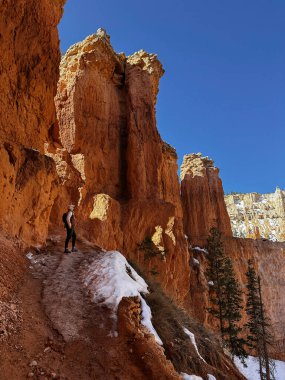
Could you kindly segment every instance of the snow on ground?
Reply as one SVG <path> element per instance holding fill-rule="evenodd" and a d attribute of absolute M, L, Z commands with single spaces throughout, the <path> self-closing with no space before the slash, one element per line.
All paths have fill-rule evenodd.
<path fill-rule="evenodd" d="M 244 367 L 238 358 L 235 358 L 234 362 L 239 370 L 247 379 L 248 380 L 260 380 L 259 372 L 258 359 L 254 357 L 250 356 L 246 359 L 247 368 Z M 278 380 L 284 380 L 285 378 L 285 362 L 281 361 L 275 360 L 276 372 L 275 379 Z"/>
<path fill-rule="evenodd" d="M 36 263 L 36 261 L 32 252 L 28 252 L 26 255 L 26 256 L 32 263 Z"/>
<path fill-rule="evenodd" d="M 185 373 L 182 372 L 180 373 L 183 379 L 186 380 L 204 380 L 199 376 L 193 375 L 189 375 Z"/>
<path fill-rule="evenodd" d="M 208 254 L 208 250 L 207 249 L 196 246 L 196 247 L 191 248 L 194 250 Z"/>
<path fill-rule="evenodd" d="M 183 327 L 183 331 L 184 331 L 186 335 L 188 335 L 195 349 L 197 354 L 202 361 L 206 363 L 206 362 L 202 356 L 200 354 L 196 343 L 195 336 L 192 332 L 190 332 L 187 328 Z"/>
<path fill-rule="evenodd" d="M 193 262 L 193 266 L 197 266 L 195 267 L 200 266 L 200 263 L 198 259 L 194 258 L 192 258 Z"/>
<path fill-rule="evenodd" d="M 116 322 L 117 319 L 117 312 L 118 306 L 123 297 L 128 297 L 137 296 L 141 299 L 142 315 L 141 323 L 148 329 L 150 333 L 154 335 L 157 343 L 163 345 L 161 340 L 154 328 L 151 321 L 152 316 L 150 308 L 142 296 L 142 294 L 148 294 L 148 288 L 146 283 L 129 264 L 124 256 L 120 253 L 116 251 L 108 251 L 95 259 L 88 267 L 84 274 L 84 284 L 91 292 L 94 302 L 105 305 L 112 311 L 112 315 Z"/>
<path fill-rule="evenodd" d="M 214 376 L 210 374 L 208 374 L 208 380 L 216 380 L 215 376 Z"/>

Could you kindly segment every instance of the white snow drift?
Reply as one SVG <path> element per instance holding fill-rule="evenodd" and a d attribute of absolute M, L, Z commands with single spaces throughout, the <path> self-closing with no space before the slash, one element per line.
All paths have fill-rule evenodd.
<path fill-rule="evenodd" d="M 204 380 L 199 376 L 193 375 L 189 375 L 186 373 L 180 372 L 182 373 L 180 373 L 183 379 L 186 380 Z"/>
<path fill-rule="evenodd" d="M 243 365 L 238 358 L 235 358 L 235 363 L 240 372 L 248 379 L 246 380 L 260 380 L 259 371 L 258 359 L 254 357 L 250 356 L 245 360 L 248 367 L 244 367 Z M 276 373 L 275 378 L 277 380 L 284 380 L 285 378 L 285 362 L 281 361 L 275 360 Z"/>
<path fill-rule="evenodd" d="M 188 335 L 195 349 L 198 356 L 202 361 L 206 363 L 206 362 L 202 356 L 200 354 L 196 343 L 195 336 L 192 332 L 190 332 L 187 328 L 183 327 L 183 330 L 186 335 Z"/>
<path fill-rule="evenodd" d="M 123 297 L 128 297 L 137 296 L 141 299 L 142 315 L 141 323 L 148 329 L 150 333 L 154 335 L 155 339 L 158 344 L 163 345 L 161 340 L 154 328 L 151 321 L 151 312 L 150 308 L 142 296 L 142 294 L 148 294 L 148 288 L 146 283 L 129 264 L 124 256 L 120 252 L 114 251 L 109 251 L 99 255 L 88 267 L 84 274 L 84 283 L 91 292 L 94 302 L 105 305 L 112 311 L 112 315 L 115 320 L 117 320 L 117 312 L 118 306 Z"/>

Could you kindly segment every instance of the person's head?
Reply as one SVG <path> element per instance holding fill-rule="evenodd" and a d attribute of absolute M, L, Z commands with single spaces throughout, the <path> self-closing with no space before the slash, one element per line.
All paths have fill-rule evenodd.
<path fill-rule="evenodd" d="M 73 211 L 74 211 L 75 205 L 71 204 L 68 206 L 68 210 Z"/>

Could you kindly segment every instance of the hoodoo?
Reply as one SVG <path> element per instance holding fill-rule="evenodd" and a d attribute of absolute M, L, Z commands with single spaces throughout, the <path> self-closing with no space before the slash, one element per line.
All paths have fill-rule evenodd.
<path fill-rule="evenodd" d="M 189 272 L 187 243 L 183 231 L 182 209 L 179 191 L 179 185 L 175 150 L 162 140 L 157 130 L 155 108 L 159 80 L 164 71 L 156 55 L 141 50 L 128 57 L 123 54 L 116 54 L 110 43 L 110 38 L 102 28 L 97 33 L 72 46 L 62 58 L 56 103 L 59 128 L 55 139 L 63 146 L 59 148 L 48 146 L 48 153 L 57 163 L 58 174 L 61 179 L 61 188 L 52 213 L 52 221 L 59 221 L 64 200 L 68 199 L 78 205 L 79 224 L 83 235 L 97 244 L 108 249 L 120 249 L 129 258 L 143 268 L 148 277 L 153 277 L 153 273 L 167 292 L 181 303 L 189 291 Z"/>
<path fill-rule="evenodd" d="M 187 235 L 193 243 L 205 240 L 209 235 L 211 227 L 216 227 L 222 232 L 224 236 L 232 236 L 230 221 L 223 197 L 224 195 L 221 179 L 219 177 L 219 169 L 214 166 L 214 162 L 207 157 L 203 157 L 201 153 L 196 154 L 190 154 L 185 156 L 181 167 L 181 192 L 184 216 L 184 228 Z"/>

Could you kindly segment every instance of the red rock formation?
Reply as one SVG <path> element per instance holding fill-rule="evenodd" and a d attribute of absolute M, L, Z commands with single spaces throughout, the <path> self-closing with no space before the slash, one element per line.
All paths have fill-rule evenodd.
<path fill-rule="evenodd" d="M 52 220 L 60 221 L 61 213 L 69 201 L 78 203 L 78 216 L 83 234 L 95 242 L 108 248 L 120 248 L 131 259 L 140 264 L 150 278 L 155 274 L 168 293 L 180 303 L 184 300 L 189 288 L 189 273 L 187 243 L 184 236 L 175 151 L 161 140 L 156 128 L 155 105 L 159 79 L 164 71 L 156 56 L 140 51 L 129 57 L 114 52 L 104 31 L 100 30 L 97 36 L 90 36 L 81 44 L 77 44 L 70 49 L 62 61 L 61 74 L 56 101 L 59 121 L 57 125 L 53 99 L 55 94 L 59 60 L 59 46 L 56 26 L 61 16 L 64 0 L 53 2 L 46 0 L 6 0 L 0 4 L 0 50 L 4 53 L 1 58 L 0 83 L 1 108 L 0 123 L 0 168 L 2 200 L 0 207 L 1 228 L 25 243 L 43 243 L 46 237 L 51 208 L 53 204 Z M 156 378 L 178 378 L 171 364 L 165 358 L 161 350 L 138 324 L 140 310 L 131 305 L 127 311 L 122 304 L 119 311 L 122 335 L 128 339 L 135 333 L 139 336 L 135 346 L 139 361 L 147 348 L 154 357 L 146 357 L 144 364 L 150 374 Z M 5 251 L 1 253 L 1 267 L 4 286 L 0 286 L 0 298 L 5 299 L 9 291 L 14 291 L 22 275 L 24 263 L 15 245 L 1 236 L 1 243 Z M 149 242 L 150 236 L 154 257 L 148 260 L 143 243 Z M 62 185 L 54 205 L 58 183 Z M 11 263 L 20 267 L 11 271 Z M 135 320 L 129 319 L 129 312 L 134 314 Z"/>
<path fill-rule="evenodd" d="M 137 297 L 128 298 L 124 297 L 119 305 L 118 314 L 118 328 L 119 336 L 129 343 L 129 348 L 132 350 L 134 363 L 143 371 L 143 378 L 162 380 L 180 380 L 181 377 L 175 370 L 172 363 L 165 357 L 163 348 L 156 343 L 153 335 L 149 334 L 147 330 L 141 325 L 140 320 L 141 311 L 139 298 Z"/>
<path fill-rule="evenodd" d="M 156 55 L 140 51 L 128 57 L 121 54 L 116 54 L 111 46 L 109 36 L 100 28 L 96 35 L 89 36 L 82 42 L 71 47 L 63 58 L 61 64 L 61 73 L 56 100 L 59 128 L 56 138 L 63 146 L 64 150 L 49 146 L 49 155 L 55 158 L 60 178 L 63 186 L 52 213 L 52 222 L 58 222 L 61 214 L 70 200 L 78 205 L 77 213 L 82 234 L 104 248 L 122 250 L 125 255 L 145 269 L 148 276 L 155 275 L 172 296 L 181 301 L 188 292 L 189 275 L 187 246 L 183 231 L 181 205 L 177 173 L 176 152 L 162 141 L 156 127 L 155 106 L 159 80 L 164 71 Z M 154 247 L 154 257 L 150 260 L 139 246 L 148 238 L 152 239 Z"/>
<path fill-rule="evenodd" d="M 213 161 L 207 157 L 204 157 L 200 154 L 190 154 L 185 156 L 181 168 L 181 194 L 183 201 L 184 225 L 185 232 L 192 242 L 205 239 L 209 234 L 211 227 L 218 227 L 225 236 L 232 236 L 230 221 L 224 201 L 224 194 L 221 180 L 219 177 L 219 169 L 215 167 Z"/>
<path fill-rule="evenodd" d="M 190 292 L 188 302 L 188 307 L 192 314 L 205 325 L 214 327 L 215 323 L 205 310 L 209 305 L 209 286 L 204 272 L 207 264 L 206 255 L 194 246 L 206 247 L 209 230 L 212 225 L 218 227 L 223 233 L 225 252 L 233 259 L 234 269 L 245 291 L 247 264 L 248 259 L 252 259 L 261 278 L 264 301 L 267 313 L 272 322 L 275 343 L 271 350 L 273 356 L 280 359 L 284 359 L 285 343 L 284 313 L 285 303 L 283 295 L 284 291 L 285 255 L 285 244 L 272 242 L 262 239 L 257 240 L 233 238 L 231 235 L 229 218 L 227 214 L 221 180 L 218 177 L 218 169 L 213 167 L 213 161 L 198 155 L 186 155 L 182 168 L 182 175 L 181 192 L 184 211 L 184 223 L 185 231 L 189 237 L 189 241 L 191 248 L 191 261 Z M 193 258 L 199 261 L 199 265 L 195 265 Z M 247 316 L 243 315 L 243 323 Z"/>
<path fill-rule="evenodd" d="M 26 242 L 43 242 L 47 233 L 49 215 L 54 196 L 55 169 L 52 160 L 43 155 L 44 149 L 44 144 L 48 139 L 49 130 L 53 129 L 56 119 L 54 103 L 53 99 L 56 91 L 56 84 L 58 76 L 59 48 L 57 25 L 61 16 L 64 0 L 60 0 L 55 4 L 45 0 L 9 0 L 0 3 L 0 24 L 1 36 L 0 40 L 1 58 L 0 83 L 1 110 L 0 119 L 0 189 L 2 196 L 0 208 L 0 223 L 9 234 L 18 236 Z"/>

